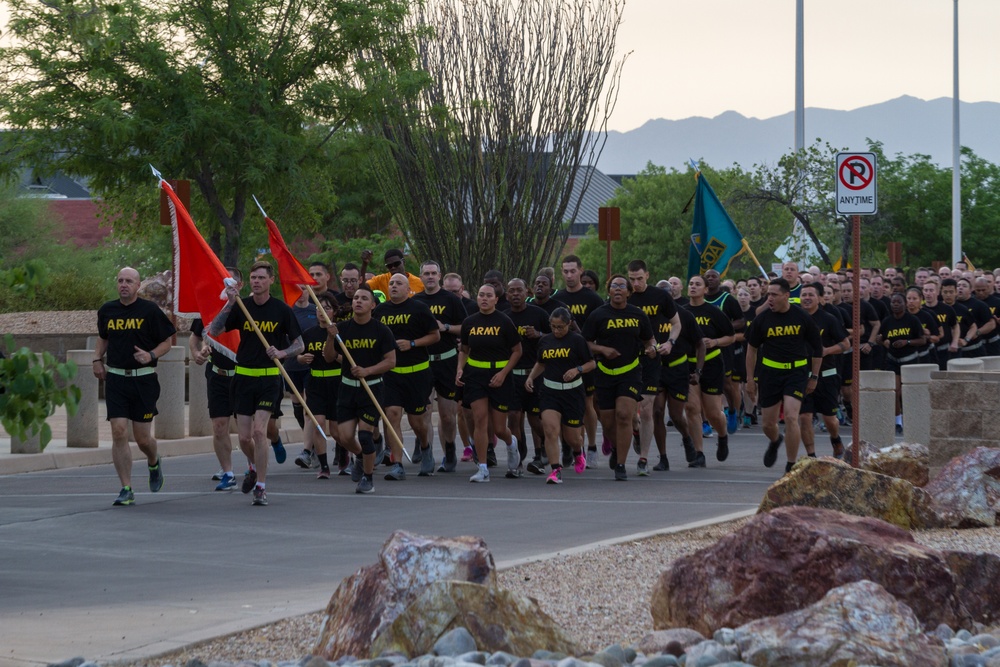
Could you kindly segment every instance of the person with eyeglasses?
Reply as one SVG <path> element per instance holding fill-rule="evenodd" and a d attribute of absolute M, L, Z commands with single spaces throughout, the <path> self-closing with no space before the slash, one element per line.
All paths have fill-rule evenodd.
<path fill-rule="evenodd" d="M 768 308 L 757 314 L 746 334 L 747 353 L 745 362 L 747 374 L 746 390 L 752 401 L 756 399 L 762 411 L 762 429 L 769 442 L 763 460 L 765 467 L 772 467 L 776 462 L 779 449 L 784 441 L 787 459 L 785 473 L 789 472 L 797 459 L 801 436 L 799 417 L 804 396 L 814 391 L 817 385 L 823 359 L 823 347 L 819 329 L 810 315 L 801 308 L 790 303 L 791 289 L 787 279 L 777 278 L 770 281 L 767 288 Z M 785 434 L 780 434 L 778 424 L 780 412 L 784 414 Z M 753 376 L 760 353 L 759 378 Z"/>
<path fill-rule="evenodd" d="M 609 301 L 589 314 L 584 324 L 582 333 L 597 361 L 595 401 L 604 433 L 611 441 L 612 449 L 609 461 L 616 481 L 628 481 L 625 465 L 632 438 L 633 418 L 637 412 L 642 382 L 641 354 L 653 359 L 659 354 L 650 320 L 642 310 L 628 302 L 632 289 L 629 279 L 621 274 L 613 274 L 607 282 Z"/>
<path fill-rule="evenodd" d="M 478 312 L 467 316 L 462 325 L 456 384 L 462 391 L 463 406 L 471 410 L 474 430 L 473 438 L 478 469 L 470 478 L 470 482 L 483 483 L 491 481 L 486 458 L 489 441 L 487 421 L 491 424 L 496 437 L 507 444 L 507 477 L 518 477 L 519 456 L 517 439 L 507 426 L 507 413 L 513 399 L 513 381 L 511 374 L 522 354 L 521 339 L 516 327 L 510 318 L 496 309 L 500 288 L 492 284 L 483 284 L 477 294 Z"/>
<path fill-rule="evenodd" d="M 367 284 L 374 292 L 381 292 L 387 296 L 389 292 L 389 279 L 396 274 L 402 274 L 407 278 L 410 290 L 409 296 L 422 291 L 424 287 L 420 277 L 406 272 L 404 264 L 404 252 L 399 249 L 390 249 L 385 252 L 384 259 L 386 272 L 367 279 Z M 369 249 L 362 252 L 362 258 L 366 265 L 372 254 Z"/>

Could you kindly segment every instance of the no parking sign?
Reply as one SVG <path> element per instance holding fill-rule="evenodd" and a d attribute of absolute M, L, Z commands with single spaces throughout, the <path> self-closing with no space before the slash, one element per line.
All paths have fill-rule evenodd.
<path fill-rule="evenodd" d="M 836 157 L 836 212 L 841 215 L 874 215 L 877 211 L 877 181 L 876 176 L 877 166 L 875 153 L 838 153 Z"/>

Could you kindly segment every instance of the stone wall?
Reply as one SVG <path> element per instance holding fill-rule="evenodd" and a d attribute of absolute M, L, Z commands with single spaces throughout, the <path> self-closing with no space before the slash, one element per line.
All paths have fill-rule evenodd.
<path fill-rule="evenodd" d="M 1000 440 L 1000 372 L 973 372 L 939 371 L 932 373 L 932 381 L 929 386 L 931 409 L 929 450 L 931 467 L 941 467 L 956 456 L 966 453 L 978 447 L 997 447 Z"/>

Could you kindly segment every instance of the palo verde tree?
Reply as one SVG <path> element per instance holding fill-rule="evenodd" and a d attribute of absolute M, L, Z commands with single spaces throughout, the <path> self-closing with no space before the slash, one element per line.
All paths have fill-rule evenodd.
<path fill-rule="evenodd" d="M 247 213 L 255 214 L 250 194 L 256 194 L 272 214 L 300 234 L 316 230 L 336 194 L 323 186 L 329 153 L 321 149 L 335 132 L 355 127 L 371 113 L 373 101 L 392 96 L 405 99 L 424 79 L 407 67 L 413 60 L 412 42 L 403 21 L 411 3 L 403 0 L 9 0 L 11 46 L 0 51 L 0 126 L 11 128 L 3 144 L 7 171 L 25 166 L 89 177 L 92 190 L 104 200 L 119 232 L 130 229 L 139 234 L 157 219 L 155 185 L 148 164 L 156 166 L 167 178 L 191 179 L 201 196 L 191 206 L 211 222 L 205 236 L 217 240 L 225 263 L 237 263 Z M 363 50 L 377 51 L 382 59 L 359 61 L 355 56 Z"/>
<path fill-rule="evenodd" d="M 447 271 L 457 271 L 475 281 L 487 270 L 497 268 L 509 276 L 527 276 L 559 252 L 569 232 L 566 223 L 578 214 L 579 191 L 588 186 L 592 172 L 584 166 L 596 163 L 606 138 L 606 126 L 616 99 L 624 57 L 616 60 L 615 45 L 624 3 L 620 0 L 533 0 L 527 3 L 504 0 L 429 0 L 414 10 L 407 27 L 418 34 L 417 66 L 429 73 L 431 82 L 413 101 L 386 97 L 383 119 L 371 129 L 384 138 L 384 148 L 377 153 L 377 172 L 387 203 L 418 256 L 439 260 Z"/>

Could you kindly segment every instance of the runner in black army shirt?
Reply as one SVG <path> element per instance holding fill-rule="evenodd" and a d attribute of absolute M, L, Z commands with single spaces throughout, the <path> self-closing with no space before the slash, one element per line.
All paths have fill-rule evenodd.
<path fill-rule="evenodd" d="M 123 487 L 113 505 L 129 506 L 134 504 L 134 494 L 131 485 L 132 454 L 128 442 L 128 422 L 132 422 L 133 434 L 137 445 L 148 460 L 150 491 L 157 492 L 162 487 L 163 477 L 156 441 L 150 429 L 160 391 L 155 371 L 157 358 L 169 351 L 175 328 L 155 303 L 138 297 L 141 275 L 134 269 L 126 266 L 116 275 L 119 299 L 106 302 L 98 311 L 98 337 L 93 364 L 93 374 L 100 380 L 104 380 L 108 420 L 111 424 L 113 463 Z M 102 360 L 107 352 L 107 364 Z"/>
<path fill-rule="evenodd" d="M 605 436 L 610 438 L 613 447 L 609 463 L 614 471 L 616 481 L 627 481 L 625 465 L 632 436 L 632 418 L 636 413 L 642 379 L 642 370 L 638 359 L 643 354 L 655 359 L 658 353 L 651 324 L 643 311 L 627 302 L 632 288 L 626 277 L 615 273 L 608 280 L 609 303 L 598 308 L 589 315 L 582 332 L 597 360 L 596 402 Z"/>
<path fill-rule="evenodd" d="M 274 281 L 274 270 L 268 262 L 259 261 L 252 266 L 249 276 L 251 295 L 242 301 L 269 345 L 265 349 L 242 309 L 234 306 L 239 294 L 235 287 L 226 287 L 226 293 L 229 300 L 207 329 L 211 335 L 218 335 L 223 331 L 236 330 L 240 332 L 236 371 L 232 387 L 241 450 L 254 452 L 254 464 L 243 480 L 242 491 L 247 494 L 253 489 L 253 505 L 267 505 L 266 476 L 270 444 L 266 434 L 267 424 L 282 395 L 282 378 L 275 362 L 300 353 L 304 348 L 298 323 L 291 308 L 281 301 L 270 296 L 270 288 Z M 283 345 L 288 341 L 292 342 L 286 349 L 279 349 L 277 345 Z"/>
<path fill-rule="evenodd" d="M 507 477 L 517 477 L 520 460 L 517 440 L 507 426 L 506 414 L 513 398 L 513 382 L 510 374 L 521 356 L 521 341 L 516 328 L 510 318 L 495 309 L 499 295 L 495 285 L 483 284 L 477 294 L 478 312 L 471 315 L 463 322 L 456 384 L 462 389 L 464 405 L 472 410 L 474 429 L 474 442 L 479 470 L 470 478 L 470 482 L 488 482 L 490 477 L 487 465 L 488 432 L 487 419 L 491 423 L 495 436 L 507 444 Z"/>
<path fill-rule="evenodd" d="M 843 458 L 844 447 L 839 434 L 839 423 L 837 413 L 840 394 L 840 376 L 838 368 L 838 360 L 850 345 L 848 335 L 840 321 L 819 308 L 821 286 L 812 283 L 804 285 L 800 291 L 801 308 L 811 315 L 820 331 L 823 354 L 823 358 L 815 391 L 805 394 L 800 410 L 800 428 L 802 441 L 809 456 L 815 457 L 815 434 L 813 426 L 813 415 L 817 413 L 821 415 L 829 435 L 835 458 Z"/>
<path fill-rule="evenodd" d="M 575 255 L 564 256 L 561 266 L 561 272 L 566 287 L 555 293 L 554 297 L 563 303 L 573 316 L 577 328 L 581 331 L 589 314 L 604 304 L 604 300 L 593 290 L 584 287 L 581 281 L 583 268 L 581 259 Z M 597 424 L 597 412 L 593 397 L 595 391 L 596 373 L 588 373 L 584 378 L 585 389 L 588 396 L 584 427 L 588 445 L 588 467 L 595 467 L 597 458 L 596 430 Z M 563 448 L 564 466 L 570 462 L 568 448 Z M 610 443 L 610 434 L 605 433 L 605 444 Z"/>
<path fill-rule="evenodd" d="M 915 286 L 910 286 L 905 293 L 905 298 L 908 312 L 920 320 L 925 336 L 925 344 L 917 350 L 918 358 L 917 363 L 930 363 L 937 364 L 936 345 L 941 336 L 941 331 L 939 323 L 933 313 L 923 307 L 923 294 L 921 289 Z"/>
<path fill-rule="evenodd" d="M 526 390 L 525 382 L 536 361 L 536 351 L 539 339 L 550 331 L 548 314 L 542 309 L 527 302 L 527 290 L 525 282 L 520 277 L 508 281 L 507 292 L 510 309 L 506 313 L 514 324 L 521 338 L 522 346 L 521 357 L 512 372 L 514 387 L 513 401 L 508 416 L 508 424 L 518 439 L 521 462 L 527 460 L 527 444 L 524 427 L 524 416 L 527 416 L 532 434 L 534 449 L 534 457 L 528 470 L 537 474 L 544 474 L 541 462 L 543 443 L 543 434 L 540 411 L 537 395 Z"/>
<path fill-rule="evenodd" d="M 421 447 L 419 476 L 433 475 L 435 467 L 427 426 L 423 417 L 430 398 L 434 377 L 430 367 L 428 346 L 440 341 L 441 336 L 437 321 L 426 303 L 409 298 L 410 286 L 406 276 L 397 273 L 390 277 L 388 283 L 389 299 L 375 309 L 373 317 L 391 330 L 396 341 L 396 365 L 385 378 L 384 404 L 390 424 L 397 434 L 401 433 L 402 412 L 407 413 L 409 423 Z M 384 479 L 400 481 L 406 478 L 402 463 L 403 452 L 399 444 L 391 442 L 392 464 Z"/>
<path fill-rule="evenodd" d="M 962 351 L 963 358 L 971 357 L 975 358 L 987 355 L 987 343 L 995 334 L 996 322 L 993 317 L 988 306 L 983 302 L 972 296 L 971 282 L 964 278 L 957 281 L 957 302 L 963 305 L 969 309 L 973 322 L 976 326 L 975 337 L 969 334 L 970 340 L 968 345 Z"/>
<path fill-rule="evenodd" d="M 361 285 L 355 293 L 352 302 L 353 317 L 349 320 L 330 325 L 328 329 L 329 342 L 324 348 L 324 357 L 331 362 L 344 350 L 333 343 L 339 334 L 354 363 L 352 367 L 346 356 L 342 361 L 341 385 L 338 393 L 336 415 L 339 426 L 339 443 L 356 456 L 352 470 L 352 481 L 357 482 L 356 493 L 366 494 L 374 492 L 373 477 L 376 448 L 373 432 L 379 421 L 378 410 L 360 382 L 363 378 L 377 401 L 381 401 L 383 392 L 383 375 L 396 365 L 396 343 L 391 331 L 371 316 L 378 303 L 374 293 L 367 285 Z"/>
<path fill-rule="evenodd" d="M 336 419 L 336 407 L 342 372 L 339 353 L 324 326 L 314 326 L 303 333 L 304 351 L 297 356 L 297 361 L 307 367 L 310 375 L 306 397 L 307 407 L 317 420 L 332 437 L 337 438 L 339 429 Z M 315 427 L 303 428 L 304 444 L 308 450 L 314 452 L 318 459 L 320 467 L 317 479 L 329 479 L 331 473 L 327 455 L 327 442 Z M 323 292 L 316 298 L 332 322 L 336 311 L 336 298 L 331 292 Z M 327 345 L 333 346 L 335 353 L 332 360 L 328 361 L 323 354 Z M 320 317 L 319 322 L 326 322 L 324 318 Z"/>
<path fill-rule="evenodd" d="M 936 345 L 937 361 L 940 370 L 947 370 L 947 360 L 958 356 L 958 352 L 960 336 L 960 328 L 955 310 L 939 299 L 940 289 L 936 281 L 929 280 L 921 287 L 924 298 L 925 307 L 935 318 L 941 328 L 941 336 Z"/>
<path fill-rule="evenodd" d="M 711 269 L 703 273 L 706 287 L 705 302 L 717 307 L 730 318 L 735 333 L 744 333 L 746 328 L 746 322 L 736 296 L 721 289 L 720 281 L 721 277 L 718 271 Z M 732 376 L 736 361 L 735 356 L 735 348 L 732 344 L 721 349 L 725 370 L 725 377 L 723 383 L 723 391 L 729 406 L 726 414 L 726 431 L 730 434 L 735 433 L 738 428 L 741 397 L 741 387 L 739 381 L 733 382 Z"/>
<path fill-rule="evenodd" d="M 468 314 L 461 297 L 442 288 L 440 265 L 434 261 L 425 261 L 421 267 L 421 278 L 424 284 L 424 291 L 415 294 L 413 298 L 427 305 L 438 322 L 440 340 L 427 347 L 437 401 L 438 417 L 438 430 L 444 453 L 438 472 L 454 472 L 458 461 L 455 442 L 457 425 L 458 391 L 455 381 L 458 354 L 457 345 L 462 323 Z M 432 410 L 427 410 L 424 417 L 431 446 L 433 437 Z"/>
<path fill-rule="evenodd" d="M 545 437 L 545 447 L 552 470 L 546 481 L 550 484 L 562 484 L 559 444 L 560 436 L 571 448 L 574 458 L 574 469 L 577 474 L 582 474 L 587 465 L 583 450 L 583 437 L 582 430 L 586 396 L 582 376 L 597 367 L 588 345 L 580 334 L 570 331 L 572 316 L 566 308 L 556 308 L 548 320 L 553 333 L 543 336 L 538 345 L 536 362 L 525 382 L 526 390 L 538 394 Z"/>
<path fill-rule="evenodd" d="M 670 470 L 666 452 L 666 437 L 665 410 L 669 411 L 670 419 L 681 437 L 686 459 L 689 464 L 695 462 L 698 453 L 694 446 L 691 433 L 695 430 L 701 433 L 700 422 L 697 429 L 691 429 L 685 414 L 685 408 L 692 386 L 697 386 L 705 361 L 705 344 L 701 330 L 694 317 L 686 307 L 680 307 L 677 312 L 681 323 L 680 335 L 668 353 L 661 356 L 662 368 L 660 378 L 661 390 L 657 395 L 654 405 L 654 435 L 659 453 L 660 460 L 653 470 Z"/>
<path fill-rule="evenodd" d="M 906 310 L 905 298 L 902 293 L 893 293 L 890 298 L 890 315 L 881 324 L 878 342 L 887 349 L 887 369 L 896 373 L 896 433 L 902 433 L 900 366 L 918 363 L 918 355 L 917 350 L 925 345 L 926 341 L 921 321 Z"/>
<path fill-rule="evenodd" d="M 800 439 L 799 422 L 800 407 L 805 394 L 815 389 L 822 360 L 822 344 L 818 328 L 811 317 L 800 308 L 789 303 L 790 291 L 787 280 L 780 278 L 770 281 L 767 291 L 769 308 L 758 314 L 747 334 L 747 391 L 751 398 L 757 398 L 757 383 L 752 375 L 760 351 L 759 401 L 762 411 L 762 429 L 770 441 L 764 457 L 764 465 L 769 468 L 775 463 L 780 445 L 785 441 L 787 459 L 786 472 L 790 470 L 797 458 Z M 779 435 L 778 420 L 782 408 L 785 422 L 785 436 Z"/>
<path fill-rule="evenodd" d="M 650 320 L 656 342 L 658 356 L 652 358 L 645 356 L 641 358 L 642 376 L 641 398 L 639 408 L 640 429 L 639 429 L 637 474 L 641 476 L 649 475 L 647 459 L 651 442 L 654 434 L 654 408 L 655 398 L 660 392 L 661 356 L 669 353 L 681 331 L 680 319 L 672 297 L 668 291 L 648 285 L 649 273 L 643 260 L 633 260 L 627 266 L 628 278 L 632 288 L 629 303 L 641 309 Z"/>
<path fill-rule="evenodd" d="M 566 304 L 552 296 L 553 287 L 549 276 L 545 274 L 539 274 L 535 279 L 533 289 L 533 293 L 534 297 L 531 303 L 536 306 L 542 308 L 550 316 L 558 307 L 567 308 Z"/>
<path fill-rule="evenodd" d="M 692 388 L 684 410 L 695 450 L 694 459 L 689 462 L 689 467 L 706 467 L 703 451 L 703 432 L 700 427 L 703 416 L 718 432 L 716 458 L 724 462 L 728 456 L 728 439 L 727 426 L 722 408 L 722 399 L 725 383 L 724 350 L 733 344 L 735 336 L 732 320 L 722 310 L 708 302 L 705 295 L 707 288 L 705 278 L 698 275 L 690 277 L 688 287 L 689 303 L 684 307 L 692 314 L 700 329 L 703 339 L 705 353 L 702 371 L 698 374 L 697 389 Z M 736 299 L 729 299 L 730 303 L 736 303 Z"/>

